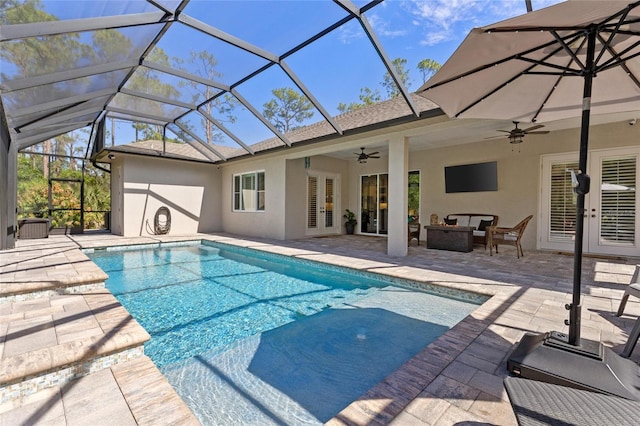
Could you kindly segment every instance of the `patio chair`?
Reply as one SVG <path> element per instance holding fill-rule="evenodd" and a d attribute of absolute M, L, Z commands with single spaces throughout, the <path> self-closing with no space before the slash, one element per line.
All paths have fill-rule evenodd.
<path fill-rule="evenodd" d="M 408 243 L 410 246 L 412 239 L 416 238 L 415 239 L 417 240 L 417 244 L 419 245 L 419 241 L 420 233 L 421 226 L 419 222 L 415 221 L 414 221 L 408 224 Z"/>
<path fill-rule="evenodd" d="M 640 298 L 640 265 L 636 265 L 635 271 L 633 275 L 630 283 L 627 287 L 621 300 L 616 316 L 620 317 L 623 313 L 627 303 L 629 296 Z"/>
<path fill-rule="evenodd" d="M 492 256 L 494 246 L 497 254 L 498 252 L 498 245 L 511 245 L 516 247 L 517 257 L 524 256 L 521 244 L 521 239 L 528 223 L 534 216 L 530 215 L 515 226 L 511 228 L 490 226 L 492 227 L 486 227 L 487 243 L 490 249 L 490 255 Z"/>
<path fill-rule="evenodd" d="M 520 426 L 566 425 L 640 425 L 640 402 L 615 396 L 522 378 L 506 377 L 503 382 L 515 415 Z"/>

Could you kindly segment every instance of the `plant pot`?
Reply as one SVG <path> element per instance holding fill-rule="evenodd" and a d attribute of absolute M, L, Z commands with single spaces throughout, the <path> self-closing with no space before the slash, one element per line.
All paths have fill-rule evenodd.
<path fill-rule="evenodd" d="M 353 223 L 347 223 L 349 222 L 345 223 L 346 231 L 347 234 L 354 234 L 355 226 L 355 224 Z"/>

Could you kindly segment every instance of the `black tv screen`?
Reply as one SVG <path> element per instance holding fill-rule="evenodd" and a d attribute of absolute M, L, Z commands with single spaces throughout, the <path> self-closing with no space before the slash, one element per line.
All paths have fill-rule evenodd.
<path fill-rule="evenodd" d="M 491 191 L 497 191 L 497 162 L 491 162 L 445 167 L 445 187 L 446 193 L 472 192 Z"/>

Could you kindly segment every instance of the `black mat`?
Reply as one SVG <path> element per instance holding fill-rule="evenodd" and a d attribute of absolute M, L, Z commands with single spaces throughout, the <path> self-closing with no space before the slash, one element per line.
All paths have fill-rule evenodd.
<path fill-rule="evenodd" d="M 508 377 L 503 381 L 511 403 L 520 426 L 567 425 L 603 426 L 607 425 L 626 426 L 635 426 L 640 425 L 640 402 L 603 394 L 582 390 L 526 379 L 512 377 Z"/>

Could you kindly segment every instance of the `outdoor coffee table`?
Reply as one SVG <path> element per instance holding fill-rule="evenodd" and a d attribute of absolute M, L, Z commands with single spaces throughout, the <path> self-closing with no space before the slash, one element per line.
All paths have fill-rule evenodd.
<path fill-rule="evenodd" d="M 476 227 L 455 226 L 433 225 L 428 225 L 424 227 L 426 229 L 427 237 L 426 235 L 427 248 L 464 252 L 469 252 L 473 250 L 473 232 Z"/>

